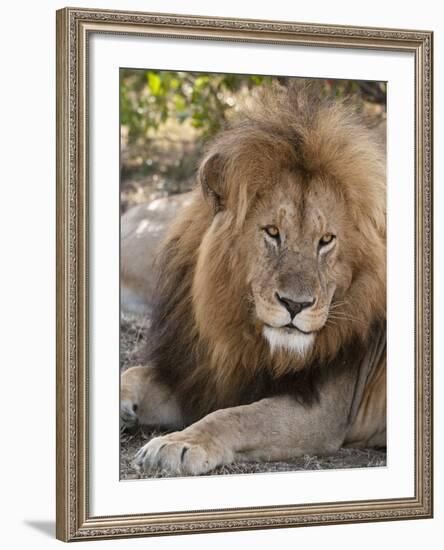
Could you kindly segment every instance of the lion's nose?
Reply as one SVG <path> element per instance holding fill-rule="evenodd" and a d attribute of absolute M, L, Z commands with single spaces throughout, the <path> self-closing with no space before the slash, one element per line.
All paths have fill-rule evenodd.
<path fill-rule="evenodd" d="M 304 302 L 295 301 L 287 297 L 283 297 L 276 293 L 276 297 L 281 304 L 285 307 L 290 314 L 292 319 L 304 309 L 310 307 L 315 303 L 315 299 L 311 299 L 311 301 L 302 301 Z"/>

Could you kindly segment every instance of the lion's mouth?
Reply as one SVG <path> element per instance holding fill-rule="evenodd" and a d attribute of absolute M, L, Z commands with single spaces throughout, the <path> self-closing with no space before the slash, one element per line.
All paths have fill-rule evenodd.
<path fill-rule="evenodd" d="M 294 353 L 300 357 L 304 357 L 313 345 L 315 338 L 314 332 L 304 332 L 293 325 L 288 326 L 274 327 L 265 323 L 263 331 L 263 334 L 269 344 L 271 352 L 281 349 L 290 353 Z"/>
<path fill-rule="evenodd" d="M 278 330 L 282 330 L 287 333 L 295 332 L 307 335 L 315 334 L 318 331 L 305 331 L 299 328 L 291 323 L 278 327 L 273 326 L 266 323 L 264 325 L 272 329 Z"/>
<path fill-rule="evenodd" d="M 317 331 L 305 331 L 290 323 L 286 325 L 282 328 L 288 329 L 290 331 L 296 331 L 301 333 L 305 335 L 309 335 L 314 333 Z"/>

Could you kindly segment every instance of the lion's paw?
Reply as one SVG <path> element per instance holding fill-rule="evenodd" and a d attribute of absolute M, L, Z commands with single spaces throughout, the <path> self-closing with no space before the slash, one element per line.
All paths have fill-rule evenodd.
<path fill-rule="evenodd" d="M 179 474 L 198 475 L 206 473 L 222 463 L 230 462 L 211 440 L 210 438 L 204 436 L 198 437 L 187 436 L 184 432 L 176 432 L 171 434 L 154 438 L 141 448 L 136 455 L 133 463 L 135 467 L 144 470 L 151 468 L 159 468 L 167 471 L 173 474 Z"/>

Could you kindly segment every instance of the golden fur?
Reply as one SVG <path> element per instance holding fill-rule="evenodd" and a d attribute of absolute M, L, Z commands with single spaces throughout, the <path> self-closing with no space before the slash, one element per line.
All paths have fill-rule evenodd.
<path fill-rule="evenodd" d="M 249 401 L 258 380 L 266 379 L 266 384 L 289 384 L 291 374 L 334 362 L 338 356 L 347 357 L 347 345 L 353 354 L 359 346 L 365 351 L 373 326 L 384 323 L 386 307 L 386 253 L 385 162 L 383 149 L 346 103 L 319 99 L 313 91 L 300 87 L 287 89 L 277 86 L 258 95 L 237 122 L 210 145 L 199 171 L 200 186 L 195 189 L 192 202 L 181 214 L 171 229 L 159 262 L 159 279 L 153 325 L 153 336 L 146 358 L 158 369 L 160 380 L 171 387 L 190 411 L 190 418 L 197 418 L 215 409 Z M 253 297 L 251 285 L 264 268 L 264 256 L 250 253 L 258 228 L 269 221 L 262 215 L 279 203 L 279 215 L 298 220 L 296 209 L 307 203 L 302 237 L 311 227 L 318 205 L 323 203 L 323 211 L 334 217 L 344 236 L 339 243 L 334 265 L 325 268 L 336 277 L 334 295 L 325 298 L 322 311 L 312 312 L 312 323 L 324 323 L 317 332 L 312 346 L 302 355 L 283 348 L 273 351 L 263 334 L 263 324 L 253 310 L 262 300 L 259 290 Z M 309 277 L 311 267 L 308 263 L 302 277 Z M 271 309 L 269 296 L 264 307 Z"/>

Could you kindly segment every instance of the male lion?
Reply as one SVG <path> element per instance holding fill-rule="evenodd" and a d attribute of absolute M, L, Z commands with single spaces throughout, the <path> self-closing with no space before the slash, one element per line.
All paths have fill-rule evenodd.
<path fill-rule="evenodd" d="M 182 210 L 162 247 L 157 267 L 159 276 L 152 304 L 151 328 L 144 366 L 132 367 L 121 376 L 121 419 L 125 426 L 138 423 L 180 430 L 151 440 L 136 454 L 135 462 L 140 468 L 159 467 L 171 472 L 197 475 L 233 461 L 284 460 L 304 454 L 330 454 L 344 446 L 384 446 L 386 441 L 386 226 L 384 149 L 346 103 L 322 99 L 308 87 L 275 87 L 261 92 L 244 114 L 211 144 L 197 174 L 200 185 L 193 191 L 191 203 Z"/>

